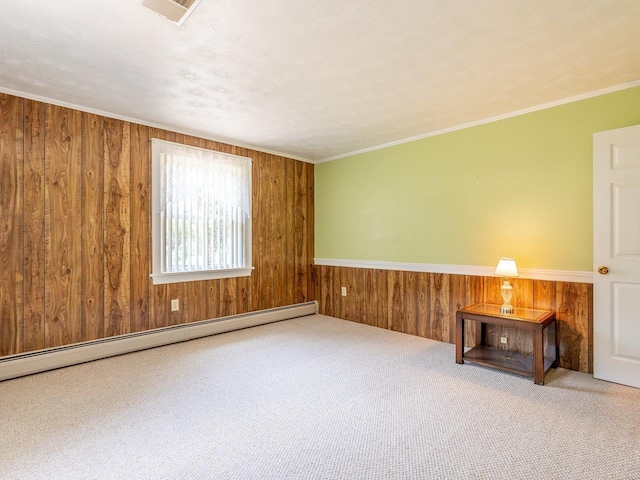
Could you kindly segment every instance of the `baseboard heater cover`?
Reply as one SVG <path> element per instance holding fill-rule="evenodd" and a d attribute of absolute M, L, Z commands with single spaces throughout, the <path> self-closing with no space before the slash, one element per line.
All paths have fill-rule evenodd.
<path fill-rule="evenodd" d="M 212 319 L 112 337 L 4 357 L 0 359 L 0 381 L 123 354 L 236 330 L 314 314 L 319 310 L 317 301 Z"/>

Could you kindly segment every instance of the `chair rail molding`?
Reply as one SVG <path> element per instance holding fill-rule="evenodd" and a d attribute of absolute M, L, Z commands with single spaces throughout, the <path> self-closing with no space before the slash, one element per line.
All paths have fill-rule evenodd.
<path fill-rule="evenodd" d="M 494 276 L 495 267 L 466 265 L 435 264 L 399 262 L 320 258 L 314 258 L 314 265 L 373 269 L 418 272 L 441 273 L 459 275 L 486 276 Z M 582 283 L 593 283 L 593 271 L 552 270 L 548 269 L 524 269 L 518 268 L 519 277 L 527 279 Z"/>

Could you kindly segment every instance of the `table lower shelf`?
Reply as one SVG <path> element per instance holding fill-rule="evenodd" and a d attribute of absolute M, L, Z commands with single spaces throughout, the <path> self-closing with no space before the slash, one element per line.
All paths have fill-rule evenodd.
<path fill-rule="evenodd" d="M 463 353 L 463 361 L 493 368 L 529 377 L 534 377 L 534 366 L 533 355 L 527 355 L 520 353 L 507 351 L 496 348 L 485 346 L 477 346 Z M 544 373 L 552 366 L 554 361 L 544 358 Z"/>

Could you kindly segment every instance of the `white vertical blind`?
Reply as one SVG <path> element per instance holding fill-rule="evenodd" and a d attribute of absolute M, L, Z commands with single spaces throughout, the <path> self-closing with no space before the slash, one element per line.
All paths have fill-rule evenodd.
<path fill-rule="evenodd" d="M 251 159 L 153 139 L 154 166 L 154 222 L 159 222 L 153 229 L 160 238 L 154 240 L 154 275 L 187 272 L 201 272 L 250 268 L 251 196 Z"/>

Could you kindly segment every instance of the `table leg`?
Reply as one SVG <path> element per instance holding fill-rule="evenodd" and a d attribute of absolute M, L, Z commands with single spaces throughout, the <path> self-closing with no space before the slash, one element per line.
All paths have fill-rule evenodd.
<path fill-rule="evenodd" d="M 544 357 L 543 334 L 543 329 L 542 328 L 534 330 L 533 354 L 534 366 L 534 383 L 540 385 L 544 385 Z"/>
<path fill-rule="evenodd" d="M 460 364 L 464 363 L 463 359 L 464 339 L 464 322 L 461 312 L 457 312 L 456 315 L 456 363 Z"/>
<path fill-rule="evenodd" d="M 557 320 L 554 320 L 553 324 L 554 340 L 555 355 L 555 359 L 552 365 L 554 369 L 559 366 L 559 340 L 558 335 Z"/>
<path fill-rule="evenodd" d="M 480 346 L 484 345 L 484 341 L 486 337 L 486 334 L 487 326 L 484 322 L 478 321 L 476 321 L 476 341 L 475 345 Z"/>

